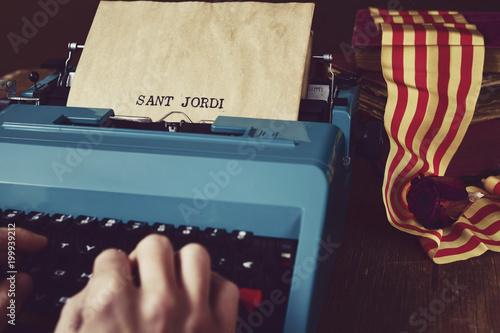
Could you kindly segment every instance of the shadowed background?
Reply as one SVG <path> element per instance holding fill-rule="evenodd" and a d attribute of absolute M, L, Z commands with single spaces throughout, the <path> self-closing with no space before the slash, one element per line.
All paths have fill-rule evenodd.
<path fill-rule="evenodd" d="M 0 76 L 20 68 L 37 68 L 41 62 L 49 58 L 65 58 L 67 54 L 67 42 L 73 42 L 84 43 L 98 5 L 99 0 L 16 0 L 1 0 L 0 21 Z M 393 9 L 426 9 L 476 11 L 500 11 L 500 1 L 480 0 L 466 2 L 426 0 L 355 0 L 345 1 L 317 0 L 313 22 L 313 29 L 315 34 L 313 48 L 314 54 L 332 53 L 342 53 L 341 49 L 346 47 L 350 44 L 355 15 L 358 9 L 370 6 Z M 33 29 L 26 28 L 31 24 Z"/>

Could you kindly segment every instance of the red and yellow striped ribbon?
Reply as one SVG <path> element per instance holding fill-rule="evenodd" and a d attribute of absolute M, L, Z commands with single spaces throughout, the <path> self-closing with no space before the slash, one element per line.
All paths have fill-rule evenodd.
<path fill-rule="evenodd" d="M 450 161 L 461 142 L 470 123 L 480 90 L 483 72 L 484 52 L 483 37 L 474 25 L 467 24 L 463 16 L 455 12 L 429 11 L 386 11 L 370 8 L 372 15 L 382 30 L 382 48 L 381 59 L 384 78 L 387 82 L 388 96 L 384 119 L 384 123 L 390 142 L 390 150 L 384 175 L 383 196 L 388 218 L 391 224 L 401 230 L 419 236 L 424 249 L 436 263 L 445 263 L 477 256 L 487 250 L 500 250 L 500 232 L 493 231 L 500 228 L 500 203 L 492 199 L 480 199 L 469 208 L 452 227 L 442 230 L 427 230 L 408 211 L 405 198 L 411 179 L 420 174 L 444 175 Z M 476 210 L 484 212 L 484 204 L 488 213 L 484 220 L 497 227 L 478 227 L 478 223 L 473 223 L 480 215 L 466 215 Z"/>
<path fill-rule="evenodd" d="M 409 10 L 405 11 L 389 10 L 373 8 L 370 8 L 371 15 L 377 25 L 384 23 L 414 24 L 427 24 L 444 23 L 463 24 L 467 23 L 466 19 L 459 12 L 453 11 L 423 11 Z"/>

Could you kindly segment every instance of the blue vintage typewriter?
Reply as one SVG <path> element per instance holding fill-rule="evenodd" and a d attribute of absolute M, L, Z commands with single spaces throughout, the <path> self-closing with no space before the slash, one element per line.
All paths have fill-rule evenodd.
<path fill-rule="evenodd" d="M 129 252 L 146 234 L 157 233 L 168 236 L 177 249 L 190 242 L 198 242 L 206 246 L 212 256 L 212 268 L 240 286 L 241 300 L 237 332 L 315 332 L 341 234 L 347 206 L 351 128 L 357 96 L 357 86 L 345 85 L 335 94 L 333 109 L 325 102 L 318 108 L 312 100 L 301 106 L 300 121 L 220 117 L 211 124 L 171 123 L 167 122 L 147 123 L 126 120 L 116 116 L 113 110 L 30 104 L 40 104 L 41 94 L 52 89 L 52 98 L 69 89 L 66 83 L 69 75 L 67 64 L 61 71 L 39 82 L 35 72 L 31 77 L 36 84 L 0 112 L 0 222 L 2 226 L 24 227 L 49 237 L 49 246 L 41 252 L 23 258 L 14 269 L 28 271 L 35 279 L 35 289 L 25 307 L 26 319 L 19 313 L 17 331 L 51 332 L 65 301 L 84 286 L 90 276 L 93 259 L 103 249 L 113 246 Z"/>

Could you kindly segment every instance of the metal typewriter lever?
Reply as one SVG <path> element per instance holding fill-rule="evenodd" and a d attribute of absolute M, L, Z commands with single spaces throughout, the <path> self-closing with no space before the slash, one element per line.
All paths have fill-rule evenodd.
<path fill-rule="evenodd" d="M 84 49 L 84 45 L 76 43 L 77 42 L 71 42 L 69 43 L 68 44 L 68 50 L 69 52 L 68 57 L 65 62 L 64 71 L 60 74 L 58 79 L 57 86 L 64 87 L 70 87 L 72 79 L 69 67 L 69 63 L 73 57 L 73 53 L 76 52 L 80 51 Z"/>
<path fill-rule="evenodd" d="M 157 122 L 160 122 L 164 120 L 168 117 L 172 115 L 173 114 L 180 114 L 185 116 L 190 123 L 194 123 L 193 122 L 186 113 L 185 113 L 181 111 L 172 111 L 168 113 Z"/>
<path fill-rule="evenodd" d="M 349 95 L 342 94 L 341 90 L 345 88 L 354 92 L 354 88 L 359 84 L 360 75 L 336 70 L 334 70 L 333 61 L 333 54 L 324 54 L 320 56 L 313 56 L 312 58 L 320 61 L 329 66 L 330 84 L 329 94 L 328 103 L 329 101 L 328 123 L 334 124 L 339 127 L 344 134 L 346 147 L 345 149 L 346 155 L 343 159 L 343 164 L 346 168 L 350 166 L 351 162 L 349 143 L 350 143 L 353 111 Z"/>
<path fill-rule="evenodd" d="M 314 59 L 321 60 L 326 63 L 331 63 L 333 58 L 333 55 L 331 54 L 324 54 L 320 56 L 313 56 L 312 58 Z"/>
<path fill-rule="evenodd" d="M 10 101 L 17 101 L 30 102 L 36 105 L 40 105 L 40 98 L 36 97 L 17 97 L 17 88 L 16 80 L 4 79 L 0 79 L 0 90 L 6 90 L 7 94 L 7 101 L 4 106 L 10 104 Z M 38 82 L 39 76 L 37 72 L 30 72 L 30 79 L 35 85 L 35 90 L 37 87 L 35 82 Z"/>
<path fill-rule="evenodd" d="M 29 77 L 30 81 L 34 83 L 34 89 L 36 93 L 38 90 L 37 83 L 39 80 L 40 76 L 38 72 L 34 71 L 33 71 L 29 73 Z"/>

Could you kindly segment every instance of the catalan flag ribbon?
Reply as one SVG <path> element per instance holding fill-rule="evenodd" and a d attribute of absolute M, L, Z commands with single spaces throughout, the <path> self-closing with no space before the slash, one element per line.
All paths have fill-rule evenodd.
<path fill-rule="evenodd" d="M 463 24 L 467 23 L 466 19 L 459 12 L 453 11 L 409 11 L 387 10 L 374 8 L 370 8 L 370 13 L 376 24 L 387 23 L 414 24 L 429 24 L 442 23 Z"/>
<path fill-rule="evenodd" d="M 467 23 L 463 16 L 456 12 L 432 11 L 392 11 L 370 8 L 371 15 L 382 31 L 381 63 L 388 90 L 388 98 L 383 122 L 390 141 L 390 150 L 384 175 L 383 196 L 388 218 L 391 224 L 401 230 L 419 236 L 424 249 L 435 263 L 447 263 L 480 255 L 489 249 L 500 252 L 500 200 L 493 198 L 484 198 L 474 202 L 450 228 L 432 230 L 426 229 L 409 213 L 405 195 L 412 179 L 421 173 L 427 175 L 444 175 L 450 161 L 461 142 L 470 123 L 481 86 L 484 57 L 484 44 L 482 35 L 474 26 Z"/>

